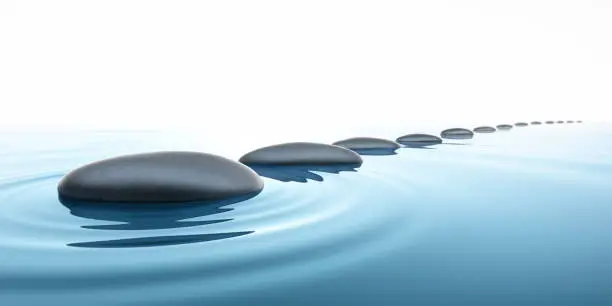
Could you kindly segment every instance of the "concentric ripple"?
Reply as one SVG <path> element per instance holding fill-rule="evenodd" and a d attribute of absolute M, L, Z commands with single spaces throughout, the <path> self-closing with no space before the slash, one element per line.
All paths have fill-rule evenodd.
<path fill-rule="evenodd" d="M 55 187 L 63 175 L 61 171 L 4 180 L 0 186 L 0 202 L 4 203 L 0 217 L 0 232 L 4 233 L 0 242 L 1 258 L 18 258 L 18 264 L 5 267 L 0 275 L 0 290 L 4 294 L 19 296 L 34 303 L 67 294 L 85 299 L 93 293 L 97 296 L 95 303 L 106 306 L 119 294 L 127 301 L 147 303 L 221 295 L 238 290 L 257 290 L 278 284 L 315 277 L 321 273 L 356 264 L 360 261 L 383 255 L 400 244 L 396 242 L 406 227 L 410 227 L 410 214 L 392 213 L 403 211 L 405 197 L 384 200 L 376 193 L 399 195 L 407 192 L 374 176 L 368 180 L 368 170 L 335 174 L 320 172 L 325 182 L 310 181 L 306 184 L 281 182 L 266 178 L 266 189 L 258 196 L 241 202 L 200 205 L 177 205 L 173 207 L 137 207 L 95 206 L 59 201 Z M 354 188 L 352 193 L 337 192 Z M 146 289 L 147 295 L 134 294 Z"/>
<path fill-rule="evenodd" d="M 122 144 L 135 142 L 132 136 L 124 143 L 105 134 L 106 141 L 90 141 L 91 145 L 73 150 L 50 151 L 32 150 L 14 151 L 0 163 L 0 305 L 379 305 L 518 305 L 604 305 L 611 300 L 608 292 L 612 273 L 612 205 L 609 187 L 612 183 L 612 142 L 607 128 L 592 128 L 586 125 L 552 125 L 475 136 L 473 140 L 421 148 L 402 147 L 395 155 L 363 156 L 363 165 L 353 171 L 330 171 L 326 169 L 299 169 L 285 180 L 270 172 L 263 192 L 256 197 L 218 203 L 136 207 L 94 206 L 58 200 L 57 183 L 69 169 L 89 161 L 130 151 Z M 134 151 L 158 149 L 154 144 L 141 142 Z"/>

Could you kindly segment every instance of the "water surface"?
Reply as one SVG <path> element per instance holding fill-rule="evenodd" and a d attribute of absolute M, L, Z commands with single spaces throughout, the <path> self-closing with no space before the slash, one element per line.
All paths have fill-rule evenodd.
<path fill-rule="evenodd" d="M 455 140 L 426 149 L 405 147 L 393 155 L 366 155 L 362 167 L 339 172 L 326 169 L 300 169 L 286 180 L 279 180 L 274 172 L 265 178 L 266 187 L 259 196 L 242 201 L 145 209 L 100 209 L 57 200 L 56 184 L 68 170 L 93 160 L 127 153 L 173 149 L 176 135 L 136 132 L 2 133 L 0 160 L 0 305 L 345 305 L 612 305 L 612 136 L 609 125 L 584 124 L 533 126 L 504 133 L 478 134 L 471 140 Z M 377 136 L 395 139 L 402 134 Z"/>

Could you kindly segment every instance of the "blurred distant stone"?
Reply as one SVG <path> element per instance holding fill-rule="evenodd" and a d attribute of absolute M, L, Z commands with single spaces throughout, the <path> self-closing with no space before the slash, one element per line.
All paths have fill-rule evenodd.
<path fill-rule="evenodd" d="M 409 134 L 400 137 L 396 139 L 396 142 L 411 147 L 420 147 L 434 145 L 442 143 L 442 139 L 434 135 L 424 134 Z"/>
<path fill-rule="evenodd" d="M 497 130 L 493 127 L 487 126 L 483 126 L 475 128 L 474 127 L 474 132 L 481 133 L 493 133 Z"/>
<path fill-rule="evenodd" d="M 451 139 L 472 139 L 474 135 L 475 134 L 471 131 L 467 129 L 461 128 L 450 128 L 452 129 L 447 129 L 441 132 L 441 136 L 442 138 Z"/>

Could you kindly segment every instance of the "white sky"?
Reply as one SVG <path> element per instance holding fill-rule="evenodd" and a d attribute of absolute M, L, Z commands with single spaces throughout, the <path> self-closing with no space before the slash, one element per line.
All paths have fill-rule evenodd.
<path fill-rule="evenodd" d="M 140 128 L 182 126 L 197 127 L 220 133 L 290 133 L 299 129 L 313 131 L 355 126 L 371 126 L 425 121 L 502 123 L 506 120 L 607 120 L 611 118 L 612 83 L 612 1 L 545 1 L 540 0 L 500 1 L 360 1 L 356 0 L 262 1 L 108 1 L 0 1 L 0 125 L 24 124 L 33 125 L 61 124 L 117 128 Z"/>

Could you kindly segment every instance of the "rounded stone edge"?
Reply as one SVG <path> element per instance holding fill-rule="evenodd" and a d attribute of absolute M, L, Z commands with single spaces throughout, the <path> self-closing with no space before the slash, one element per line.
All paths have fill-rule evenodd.
<path fill-rule="evenodd" d="M 343 139 L 332 143 L 331 145 L 342 147 L 351 150 L 361 150 L 374 149 L 395 150 L 401 148 L 401 145 L 395 141 L 381 138 L 369 137 L 353 137 L 351 138 Z M 352 141 L 358 141 L 361 140 L 367 141 L 369 140 L 379 142 L 382 144 L 386 144 L 388 146 L 383 147 L 365 148 L 361 148 L 357 146 L 351 147 L 348 143 Z"/>
<path fill-rule="evenodd" d="M 357 153 L 352 150 L 345 148 L 345 147 L 329 144 L 313 142 L 288 142 L 266 146 L 253 150 L 245 154 L 238 159 L 238 163 L 239 162 L 248 167 L 253 166 L 288 166 L 311 165 L 351 165 L 360 166 L 363 164 L 363 160 L 361 156 Z M 347 153 L 351 155 L 355 160 L 355 162 L 327 162 L 305 163 L 288 162 L 274 163 L 266 163 L 252 162 L 247 160 L 249 155 L 262 150 L 269 149 L 286 145 L 291 145 L 293 144 L 300 144 L 317 145 L 334 147 Z"/>
<path fill-rule="evenodd" d="M 463 128 L 450 128 L 444 130 L 440 132 L 440 137 L 446 139 L 472 139 L 474 136 L 474 132 L 469 129 Z"/>
<path fill-rule="evenodd" d="M 183 203 L 216 203 L 222 201 L 231 201 L 235 199 L 248 199 L 254 197 L 262 192 L 265 187 L 265 183 L 261 176 L 250 167 L 237 161 L 219 155 L 208 153 L 192 151 L 157 151 L 153 152 L 126 154 L 107 158 L 87 163 L 67 172 L 57 183 L 56 189 L 60 202 L 73 202 L 95 204 L 139 205 L 147 204 L 156 205 L 161 205 L 166 204 L 171 205 L 175 205 Z M 62 190 L 68 182 L 72 174 L 88 167 L 93 167 L 101 163 L 107 162 L 128 157 L 135 157 L 144 155 L 165 154 L 168 153 L 176 153 L 209 155 L 226 161 L 232 163 L 250 173 L 258 185 L 256 190 L 226 197 L 199 199 L 196 198 L 192 199 L 172 201 L 164 201 L 152 199 L 148 200 L 134 200 L 130 201 L 118 200 L 95 199 L 76 196 L 71 195 Z"/>
<path fill-rule="evenodd" d="M 488 126 L 480 126 L 473 129 L 474 134 L 475 133 L 493 133 L 497 131 L 498 130 L 494 127 Z"/>
<path fill-rule="evenodd" d="M 427 146 L 441 144 L 443 143 L 443 139 L 438 136 L 429 134 L 415 133 L 411 134 L 407 134 L 396 138 L 395 142 L 406 146 L 413 146 L 418 145 Z M 402 138 L 415 137 L 417 136 L 424 137 L 427 137 L 431 139 L 430 141 L 407 141 Z"/>

